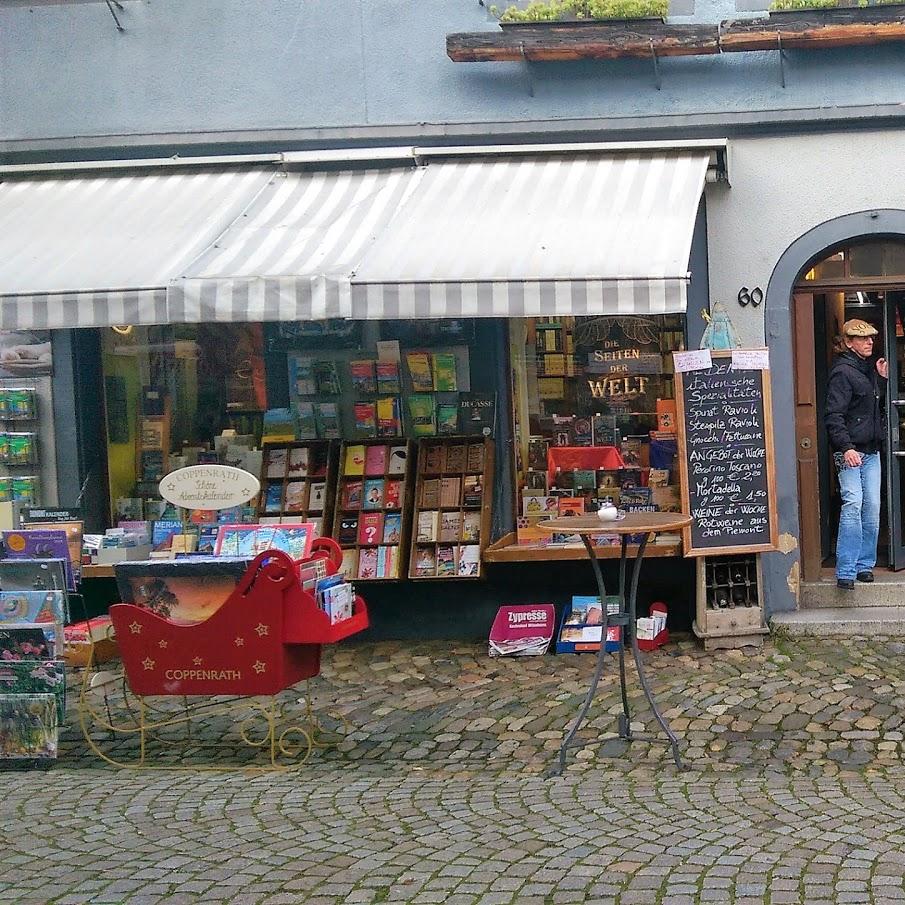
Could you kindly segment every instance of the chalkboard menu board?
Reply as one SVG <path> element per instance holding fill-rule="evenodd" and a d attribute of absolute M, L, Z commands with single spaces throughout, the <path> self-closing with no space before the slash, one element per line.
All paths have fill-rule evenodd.
<path fill-rule="evenodd" d="M 675 374 L 679 433 L 680 477 L 684 511 L 694 518 L 684 535 L 685 555 L 698 555 L 768 551 L 777 549 L 777 521 L 769 370 L 733 368 L 732 352 L 712 353 L 712 367 Z"/>

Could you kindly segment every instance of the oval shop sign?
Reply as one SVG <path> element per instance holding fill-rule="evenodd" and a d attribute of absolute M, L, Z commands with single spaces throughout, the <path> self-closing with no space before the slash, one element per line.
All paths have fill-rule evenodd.
<path fill-rule="evenodd" d="M 188 509 L 213 510 L 227 509 L 244 504 L 257 495 L 260 488 L 259 480 L 252 474 L 236 467 L 212 464 L 191 466 L 175 470 L 162 479 L 159 486 L 161 496 L 167 501 L 177 506 Z"/>

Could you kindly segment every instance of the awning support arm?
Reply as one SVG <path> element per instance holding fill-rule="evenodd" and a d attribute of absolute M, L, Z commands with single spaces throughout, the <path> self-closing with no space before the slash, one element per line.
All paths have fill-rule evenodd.
<path fill-rule="evenodd" d="M 650 45 L 655 81 L 656 90 L 661 90 L 661 77 L 656 50 L 653 42 L 651 38 Z"/>
<path fill-rule="evenodd" d="M 124 27 L 117 16 L 116 9 L 123 11 L 125 7 L 117 0 L 106 0 L 106 4 L 116 24 L 117 30 L 121 32 L 125 31 Z"/>

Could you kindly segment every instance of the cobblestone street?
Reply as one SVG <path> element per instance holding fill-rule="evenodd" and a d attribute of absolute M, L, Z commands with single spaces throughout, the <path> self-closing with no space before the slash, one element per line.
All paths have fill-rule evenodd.
<path fill-rule="evenodd" d="M 690 770 L 678 774 L 664 745 L 636 742 L 630 748 L 613 734 L 620 693 L 610 671 L 564 777 L 544 779 L 570 717 L 577 711 L 594 665 L 593 656 L 553 656 L 520 660 L 489 660 L 484 645 L 345 645 L 326 653 L 322 676 L 311 684 L 316 708 L 337 707 L 354 729 L 338 749 L 315 753 L 300 771 L 116 770 L 90 753 L 78 729 L 75 686 L 60 758 L 49 770 L 3 772 L 0 809 L 0 901 L 23 903 L 317 903 L 405 901 L 416 903 L 636 903 L 881 903 L 905 901 L 905 770 L 902 765 L 905 644 L 881 640 L 779 640 L 759 652 L 701 652 L 687 640 L 645 657 L 656 696 L 677 732 Z M 639 730 L 656 726 L 640 705 L 640 690 L 630 670 L 629 688 Z M 206 761 L 242 763 L 247 754 L 230 748 Z"/>

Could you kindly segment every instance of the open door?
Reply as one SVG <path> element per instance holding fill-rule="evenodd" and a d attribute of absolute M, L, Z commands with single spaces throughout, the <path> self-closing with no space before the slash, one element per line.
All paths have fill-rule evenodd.
<path fill-rule="evenodd" d="M 905 372 L 905 338 L 902 327 L 905 310 L 905 293 L 899 292 L 886 292 L 884 354 L 889 364 L 889 374 L 886 403 L 888 430 L 885 467 L 888 478 L 886 482 L 889 535 L 889 567 L 894 570 L 905 569 L 905 532 L 903 526 L 905 479 Z"/>
<path fill-rule="evenodd" d="M 796 446 L 800 531 L 799 542 L 803 581 L 819 580 L 822 560 L 821 539 L 819 467 L 818 456 L 818 415 L 816 381 L 814 310 L 814 296 L 810 293 L 794 293 L 793 298 L 793 330 L 794 342 Z"/>

